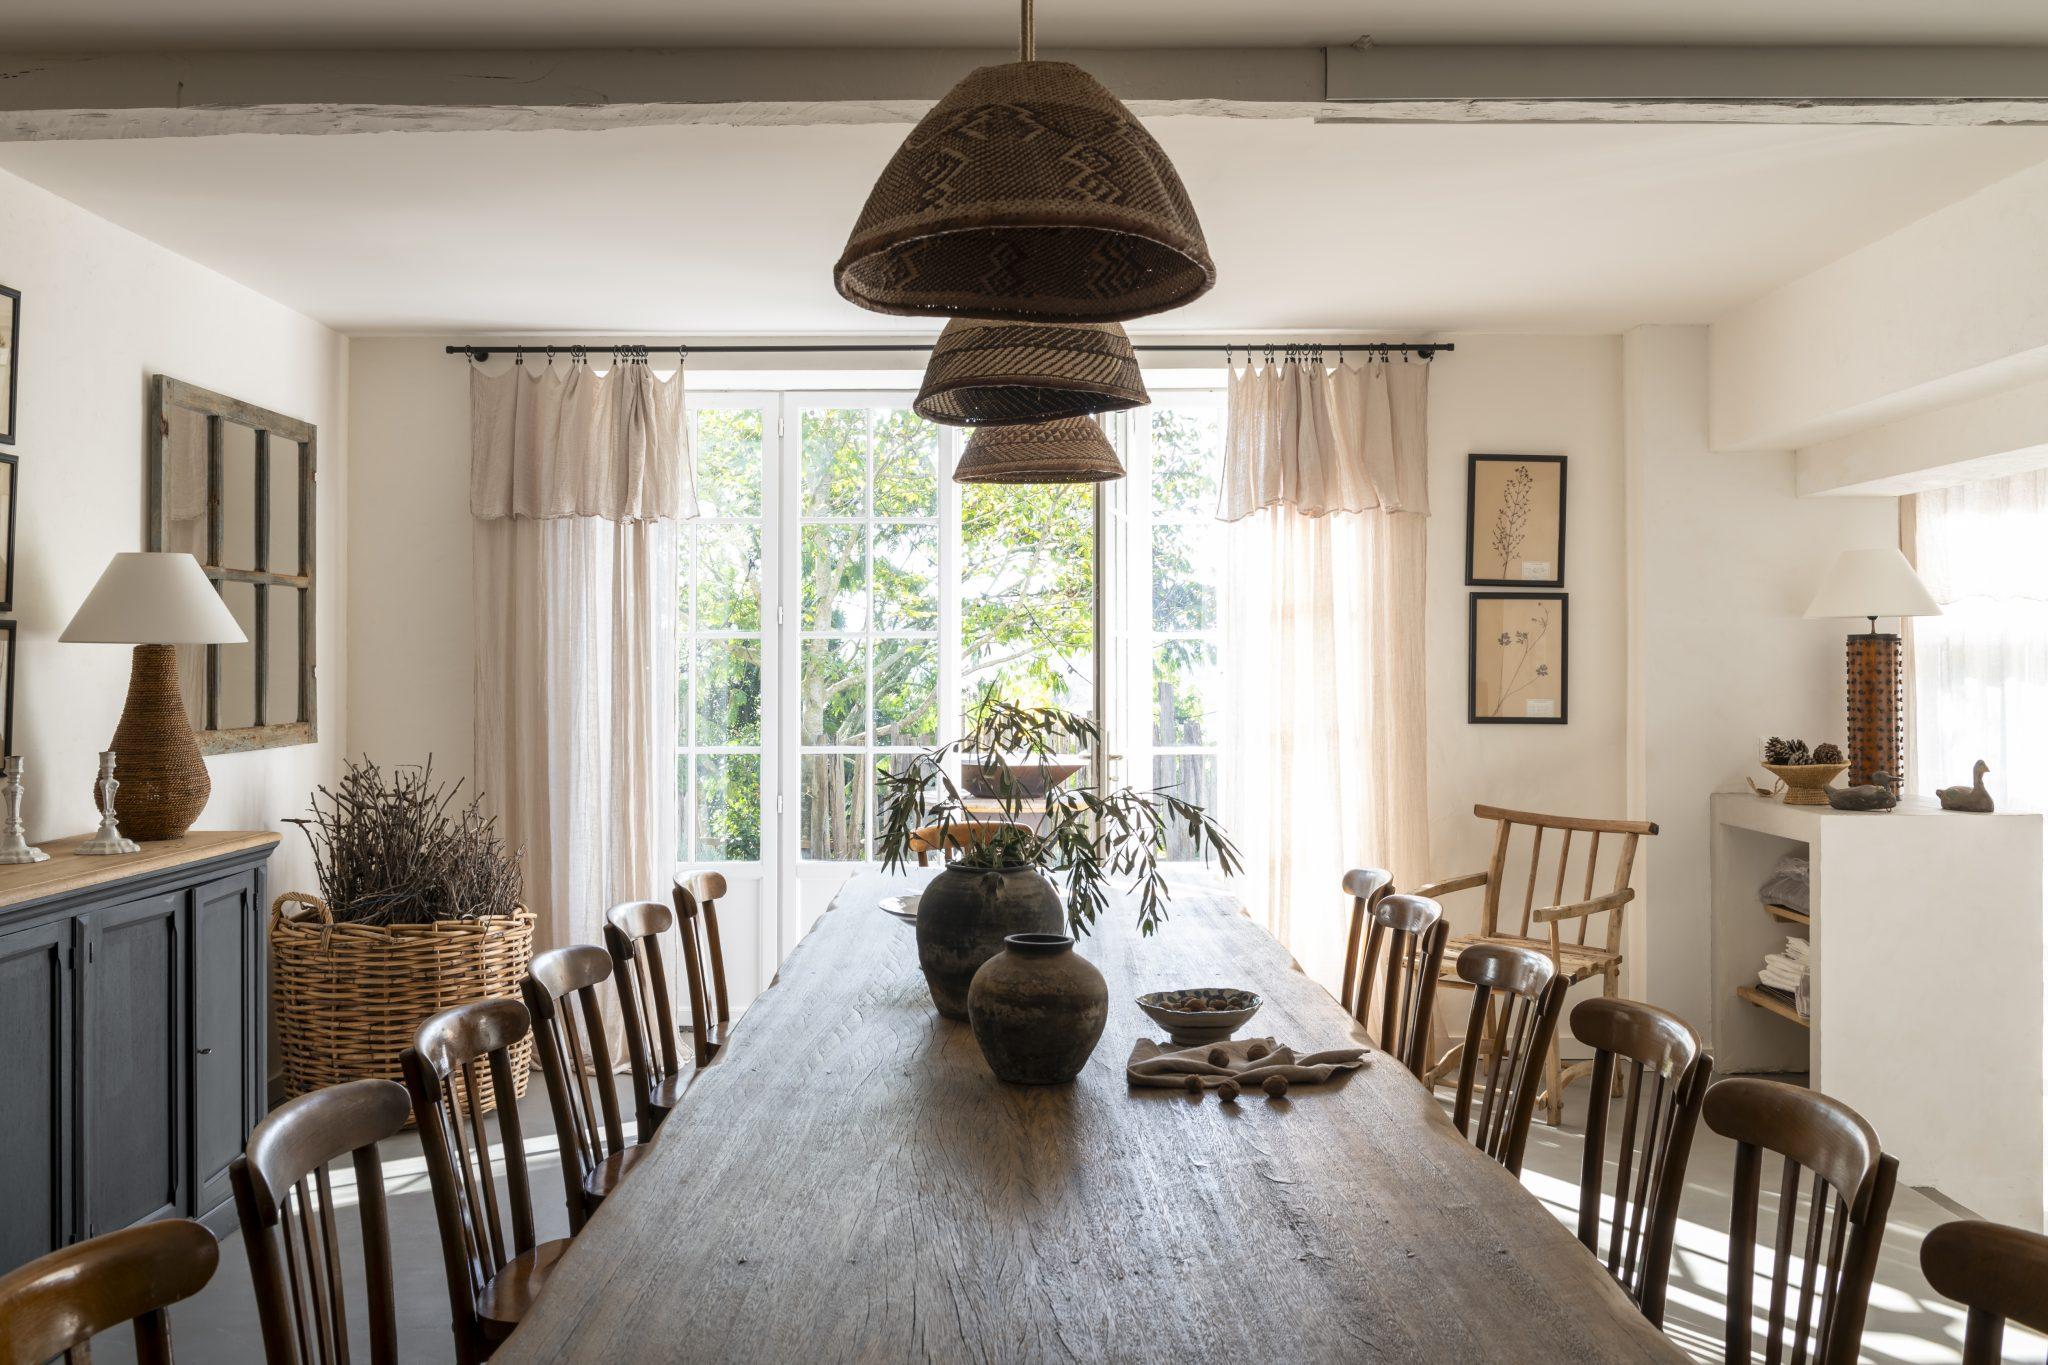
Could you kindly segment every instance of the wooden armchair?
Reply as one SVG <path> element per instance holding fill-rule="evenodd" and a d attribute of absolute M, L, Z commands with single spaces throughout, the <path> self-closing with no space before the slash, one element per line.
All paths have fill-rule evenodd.
<path fill-rule="evenodd" d="M 1467 989 L 1455 966 L 1463 949 L 1478 943 L 1500 943 L 1543 950 L 1569 986 L 1599 975 L 1604 998 L 1616 997 L 1623 958 L 1624 911 L 1637 895 L 1630 885 L 1639 839 L 1659 833 L 1655 823 L 1545 815 L 1477 805 L 1474 814 L 1497 825 L 1489 869 L 1414 889 L 1414 894 L 1440 901 L 1450 895 L 1473 890 L 1483 892 L 1480 933 L 1451 938 L 1444 957 L 1439 985 Z M 1591 1061 L 1561 1066 L 1557 1039 L 1552 1037 L 1545 1066 L 1545 1090 L 1539 1098 L 1548 1124 L 1561 1121 L 1564 1087 L 1594 1070 Z M 1526 875 L 1522 880 L 1520 913 L 1510 920 L 1502 911 L 1505 888 L 1524 866 L 1520 854 L 1511 854 L 1518 830 L 1529 831 Z M 1439 1059 L 1425 1077 L 1431 1085 L 1458 1069 L 1464 1047 L 1461 1042 Z M 1567 877 L 1577 835 L 1587 835 L 1580 876 L 1572 878 L 1576 899 L 1567 901 Z M 1617 836 L 1606 890 L 1597 893 L 1603 836 Z M 1544 858 L 1547 835 L 1562 835 L 1553 841 L 1554 865 Z M 1590 932 L 1596 916 L 1606 917 L 1598 933 Z M 1545 905 L 1536 905 L 1540 887 L 1547 893 Z"/>

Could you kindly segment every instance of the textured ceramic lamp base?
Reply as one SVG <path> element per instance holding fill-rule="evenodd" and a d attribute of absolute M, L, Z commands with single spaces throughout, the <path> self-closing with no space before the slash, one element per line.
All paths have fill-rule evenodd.
<path fill-rule="evenodd" d="M 115 799 L 116 813 L 122 832 L 133 840 L 157 841 L 181 838 L 202 812 L 210 796 L 210 778 L 185 709 L 174 645 L 139 645 L 134 648 L 130 682 L 122 717 L 109 747 L 117 754 L 120 785 Z"/>
<path fill-rule="evenodd" d="M 1847 636 L 1847 733 L 1848 785 L 1870 785 L 1875 773 L 1884 772 L 1895 783 L 1903 778 L 1903 718 L 1901 637 L 1894 634 L 1859 633 Z"/>

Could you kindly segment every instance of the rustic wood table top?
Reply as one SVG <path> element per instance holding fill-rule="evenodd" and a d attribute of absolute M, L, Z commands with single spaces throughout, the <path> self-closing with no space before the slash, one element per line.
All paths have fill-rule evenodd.
<path fill-rule="evenodd" d="M 1234 984 L 1260 991 L 1266 1003 L 1243 1036 L 1271 1036 L 1307 1051 L 1351 1041 L 1348 1016 L 1224 895 L 1182 893 L 1161 933 L 1142 939 L 1127 912 L 1103 922 L 1082 946 L 1110 983 L 1109 1027 L 1083 1075 L 1069 1087 L 1010 1087 L 990 1076 L 967 1027 L 936 1015 L 917 967 L 913 929 L 877 911 L 876 900 L 919 879 L 859 874 L 802 942 L 658 1135 L 650 1157 L 601 1208 L 553 1273 L 532 1315 L 494 1357 L 497 1362 L 715 1360 L 1644 1361 L 1685 1359 L 1638 1312 L 1569 1231 L 1511 1176 L 1459 1137 L 1423 1086 L 1383 1055 L 1333 1084 L 1227 1105 L 1175 1091 L 1128 1089 L 1122 1069 L 1136 1037 L 1157 1035 L 1132 998 L 1151 989 Z"/>

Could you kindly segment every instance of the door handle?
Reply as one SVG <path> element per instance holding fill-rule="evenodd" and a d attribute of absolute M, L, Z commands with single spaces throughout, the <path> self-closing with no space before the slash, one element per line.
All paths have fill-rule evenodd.
<path fill-rule="evenodd" d="M 197 1049 L 197 1054 L 202 1056 L 211 1055 L 213 1049 L 210 1047 L 201 1047 Z"/>

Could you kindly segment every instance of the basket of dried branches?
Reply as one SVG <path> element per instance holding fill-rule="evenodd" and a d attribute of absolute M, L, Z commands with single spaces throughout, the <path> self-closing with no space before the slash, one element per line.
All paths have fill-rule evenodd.
<path fill-rule="evenodd" d="M 516 999 L 531 958 L 534 918 L 520 903 L 520 859 L 505 848 L 476 798 L 458 806 L 459 785 L 435 784 L 430 765 L 384 771 L 368 761 L 348 764 L 336 786 L 316 791 L 310 817 L 296 821 L 311 842 L 320 894 L 286 892 L 273 905 L 270 928 L 274 1011 L 286 1090 L 292 1096 L 364 1076 L 400 1079 L 399 1058 L 423 1020 L 444 1009 L 492 996 Z M 511 1051 L 518 1092 L 524 1094 L 531 1044 L 525 1039 Z M 486 1073 L 478 1096 L 488 1108 L 496 1102 Z"/>

